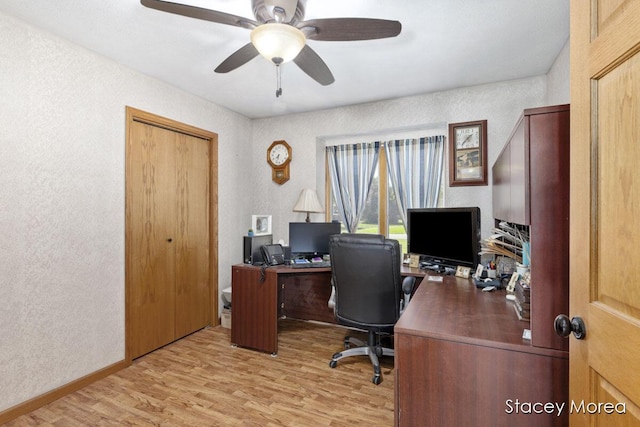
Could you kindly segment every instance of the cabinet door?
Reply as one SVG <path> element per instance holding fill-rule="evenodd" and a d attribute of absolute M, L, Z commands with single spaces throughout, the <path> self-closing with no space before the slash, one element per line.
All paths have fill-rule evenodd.
<path fill-rule="evenodd" d="M 493 212 L 493 218 L 501 220 L 509 220 L 510 204 L 511 204 L 510 193 L 510 144 L 507 144 L 497 159 L 492 168 L 492 190 Z"/>
<path fill-rule="evenodd" d="M 396 354 L 395 358 L 396 426 L 493 426 L 548 427 L 568 425 L 568 408 L 559 414 L 515 412 L 514 408 L 516 399 L 522 402 L 568 402 L 568 359 L 465 343 L 461 341 L 436 339 L 410 334 L 395 334 Z"/>
<path fill-rule="evenodd" d="M 493 215 L 495 219 L 528 226 L 530 222 L 529 211 L 529 195 L 528 144 L 528 117 L 523 115 L 492 168 L 492 187 Z"/>
<path fill-rule="evenodd" d="M 518 124 L 516 129 L 509 143 L 510 147 L 510 205 L 509 222 L 525 225 L 529 225 L 530 221 L 529 214 L 529 188 L 528 183 L 529 177 L 528 164 L 528 116 L 524 116 Z"/>
<path fill-rule="evenodd" d="M 568 350 L 569 340 L 559 337 L 552 326 L 556 315 L 568 312 L 569 274 L 569 128 L 569 108 L 562 111 L 543 114 L 531 114 L 530 119 L 530 157 L 531 225 L 530 229 L 531 241 L 531 277 L 532 281 L 531 294 L 531 317 L 532 345 L 563 350 Z"/>

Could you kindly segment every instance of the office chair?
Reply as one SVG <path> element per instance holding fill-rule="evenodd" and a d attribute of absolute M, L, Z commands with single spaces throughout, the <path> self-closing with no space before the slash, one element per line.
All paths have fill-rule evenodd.
<path fill-rule="evenodd" d="M 330 237 L 330 252 L 332 268 L 332 282 L 335 294 L 334 315 L 339 324 L 367 331 L 368 338 L 366 343 L 354 337 L 346 336 L 344 342 L 345 350 L 334 354 L 328 366 L 335 369 L 338 361 L 346 357 L 361 355 L 368 355 L 373 366 L 374 374 L 371 382 L 377 385 L 381 383 L 382 379 L 379 360 L 380 356 L 393 356 L 395 350 L 381 346 L 381 336 L 393 334 L 393 328 L 401 313 L 408 302 L 415 282 L 415 277 L 408 277 L 402 282 L 400 271 L 401 264 L 400 247 L 398 241 L 387 239 L 383 235 L 363 234 L 339 234 Z M 351 348 L 352 344 L 358 347 Z"/>

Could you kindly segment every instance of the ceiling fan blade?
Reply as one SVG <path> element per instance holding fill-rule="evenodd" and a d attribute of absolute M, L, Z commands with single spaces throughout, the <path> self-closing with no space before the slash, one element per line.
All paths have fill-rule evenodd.
<path fill-rule="evenodd" d="M 243 65 L 260 54 L 258 52 L 251 42 L 244 46 L 232 54 L 219 65 L 215 70 L 216 73 L 226 73 L 235 69 Z"/>
<path fill-rule="evenodd" d="M 222 12 L 193 6 L 170 2 L 162 0 L 139 0 L 143 6 L 161 11 L 167 12 L 184 16 L 208 21 L 223 24 L 251 29 L 255 28 L 259 23 L 250 19 Z"/>
<path fill-rule="evenodd" d="M 308 75 L 322 85 L 326 86 L 334 83 L 335 79 L 328 67 L 316 52 L 307 45 L 306 44 L 302 50 L 293 61 Z"/>
<path fill-rule="evenodd" d="M 314 19 L 301 22 L 298 26 L 305 34 L 308 39 L 327 41 L 344 41 L 367 40 L 394 37 L 400 34 L 402 27 L 401 23 L 397 21 L 379 19 L 361 18 L 330 18 L 326 19 Z"/>

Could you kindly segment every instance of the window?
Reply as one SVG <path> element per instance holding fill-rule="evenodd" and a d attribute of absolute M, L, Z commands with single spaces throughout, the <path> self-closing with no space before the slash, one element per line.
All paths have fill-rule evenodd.
<path fill-rule="evenodd" d="M 392 140 L 385 143 L 357 144 L 327 147 L 327 189 L 331 203 L 331 220 L 338 220 L 342 222 L 344 231 L 349 231 L 349 225 L 354 233 L 379 233 L 399 241 L 406 253 L 406 236 L 405 223 L 406 209 L 412 207 L 434 207 L 442 204 L 444 144 L 444 135 L 426 138 L 398 140 Z M 339 198 L 333 197 L 332 192 L 339 192 Z M 358 177 L 352 176 L 356 173 L 361 173 Z"/>
<path fill-rule="evenodd" d="M 387 234 L 381 232 L 382 229 L 380 221 L 381 215 L 380 196 L 379 169 L 377 165 L 376 167 L 366 202 L 356 229 L 356 233 L 364 233 Z M 332 209 L 331 210 L 332 215 L 330 221 L 341 221 L 343 232 L 347 230 L 334 197 L 331 195 L 330 197 Z M 330 186 L 327 186 L 329 192 L 331 191 Z"/>

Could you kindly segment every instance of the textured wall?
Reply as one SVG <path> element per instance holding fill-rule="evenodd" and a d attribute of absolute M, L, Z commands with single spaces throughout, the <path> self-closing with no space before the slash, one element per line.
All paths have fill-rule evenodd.
<path fill-rule="evenodd" d="M 302 221 L 306 214 L 291 211 L 302 188 L 316 188 L 323 204 L 325 176 L 324 145 L 346 140 L 370 141 L 386 137 L 392 138 L 413 137 L 422 133 L 427 135 L 443 133 L 448 136 L 448 123 L 488 119 L 488 150 L 489 182 L 491 182 L 491 167 L 503 147 L 523 109 L 549 105 L 569 103 L 569 42 L 568 40 L 547 75 L 518 80 L 471 87 L 386 101 L 295 115 L 257 120 L 253 124 L 254 166 L 255 186 L 252 194 L 254 213 L 272 214 L 274 239 L 288 241 L 288 222 Z M 448 187 L 448 161 L 445 173 L 445 205 L 450 206 L 480 206 L 482 213 L 482 232 L 485 237 L 493 226 L 491 195 L 491 187 Z M 290 181 L 280 186 L 270 180 L 270 170 L 265 159 L 265 149 L 276 139 L 286 139 L 293 148 Z M 311 214 L 313 221 L 324 221 L 324 214 Z M 250 216 L 242 219 L 248 228 Z"/>
<path fill-rule="evenodd" d="M 422 128 L 426 134 L 443 133 L 448 136 L 448 123 L 488 119 L 488 148 L 489 182 L 491 182 L 491 166 L 505 143 L 523 109 L 545 105 L 546 93 L 546 76 L 540 76 L 527 79 L 471 87 L 386 101 L 302 114 L 258 120 L 254 121 L 253 132 L 255 174 L 254 207 L 259 213 L 272 214 L 274 239 L 288 241 L 288 222 L 304 220 L 304 214 L 291 211 L 302 188 L 316 188 L 320 197 L 324 195 L 324 145 L 351 135 L 350 139 L 359 138 L 363 141 L 376 140 L 378 135 L 401 137 L 408 134 L 415 135 Z M 473 187 L 448 187 L 448 160 L 447 163 L 445 193 L 446 206 L 480 206 L 482 214 L 482 233 L 486 236 L 493 225 L 491 193 L 491 186 Z M 277 139 L 286 139 L 292 147 L 291 180 L 280 187 L 270 180 L 270 169 L 265 160 L 265 151 L 271 142 Z M 311 219 L 319 222 L 325 217 L 321 214 L 314 214 Z"/>
<path fill-rule="evenodd" d="M 0 411 L 124 359 L 124 201 L 125 105 L 131 106 L 219 133 L 219 189 L 220 217 L 220 286 L 229 283 L 231 253 L 240 253 L 238 212 L 249 212 L 247 167 L 251 146 L 243 143 L 251 137 L 248 119 L 129 70 L 83 49 L 46 34 L 5 15 L 0 14 L 0 188 L 0 287 L 2 294 L 0 309 Z"/>
<path fill-rule="evenodd" d="M 565 45 L 559 54 L 547 75 L 547 105 L 554 105 L 570 103 L 570 50 L 568 39 Z"/>

